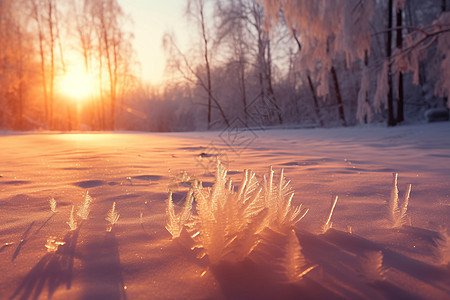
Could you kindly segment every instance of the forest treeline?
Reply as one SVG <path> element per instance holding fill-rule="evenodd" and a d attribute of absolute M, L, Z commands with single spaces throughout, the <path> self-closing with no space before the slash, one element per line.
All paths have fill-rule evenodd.
<path fill-rule="evenodd" d="M 219 129 L 234 127 L 298 126 L 315 127 L 351 126 L 357 124 L 384 122 L 391 126 L 405 122 L 415 122 L 423 119 L 424 111 L 431 108 L 446 108 L 449 104 L 447 100 L 450 89 L 450 16 L 448 0 L 365 0 L 313 0 L 288 1 L 266 0 L 186 0 L 185 10 L 191 41 L 188 49 L 178 44 L 176 33 L 165 33 L 162 42 L 166 56 L 166 80 L 162 86 L 150 86 L 138 77 L 139 62 L 133 60 L 132 33 L 128 28 L 130 21 L 116 0 L 0 0 L 0 128 L 21 130 L 36 129 L 71 130 L 75 129 L 108 130 L 181 131 Z M 86 71 L 96 78 L 96 92 L 82 104 L 64 100 L 64 95 L 56 93 L 55 79 L 63 74 L 70 58 L 67 49 L 75 50 L 82 59 Z"/>

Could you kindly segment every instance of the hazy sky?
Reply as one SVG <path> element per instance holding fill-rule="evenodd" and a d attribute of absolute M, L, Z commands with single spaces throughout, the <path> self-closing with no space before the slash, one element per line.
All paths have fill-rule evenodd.
<path fill-rule="evenodd" d="M 164 73 L 165 58 L 162 46 L 162 37 L 165 31 L 172 31 L 176 33 L 177 40 L 182 44 L 187 40 L 187 32 L 186 28 L 187 24 L 184 14 L 186 0 L 118 0 L 125 13 L 131 16 L 134 21 L 134 46 L 142 66 L 142 76 L 144 80 L 156 84 L 162 81 L 163 71 Z"/>

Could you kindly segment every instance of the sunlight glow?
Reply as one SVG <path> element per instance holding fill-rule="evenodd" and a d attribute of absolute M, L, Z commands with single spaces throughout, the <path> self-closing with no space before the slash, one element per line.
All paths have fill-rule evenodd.
<path fill-rule="evenodd" d="M 85 101 L 94 95 L 95 88 L 95 84 L 92 76 L 86 73 L 83 67 L 79 66 L 75 66 L 67 70 L 65 74 L 59 79 L 58 84 L 58 88 L 60 93 L 65 96 L 72 100 L 79 101 Z"/>

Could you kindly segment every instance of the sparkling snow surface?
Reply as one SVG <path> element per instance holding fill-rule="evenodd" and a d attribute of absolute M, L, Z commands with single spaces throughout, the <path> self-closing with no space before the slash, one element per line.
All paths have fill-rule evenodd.
<path fill-rule="evenodd" d="M 450 266 L 438 263 L 436 242 L 441 225 L 450 229 L 450 122 L 392 128 L 376 127 L 358 128 L 318 129 L 226 130 L 222 132 L 192 133 L 110 133 L 74 134 L 32 133 L 28 134 L 2 133 L 0 140 L 0 298 L 39 299 L 275 299 L 450 299 Z M 282 167 L 295 192 L 294 204 L 302 203 L 310 211 L 295 227 L 305 260 L 318 266 L 297 283 L 283 282 L 273 269 L 262 268 L 250 258 L 243 262 L 210 266 L 206 258 L 198 259 L 192 251 L 172 238 L 166 229 L 165 202 L 169 186 L 174 191 L 173 198 L 176 205 L 181 205 L 189 188 L 177 180 L 185 170 L 189 176 L 203 181 L 205 187 L 211 186 L 214 181 L 213 171 L 217 155 L 228 168 L 229 175 L 238 186 L 243 169 L 252 169 L 261 180 L 270 165 L 278 172 Z M 408 225 L 393 229 L 389 227 L 386 203 L 392 193 L 392 172 L 398 172 L 398 186 L 400 200 L 410 183 L 412 188 L 408 209 Z M 73 205 L 75 212 L 85 199 L 86 190 L 93 199 L 87 221 L 77 218 L 78 228 L 72 232 L 67 224 Z M 339 197 L 332 219 L 333 227 L 323 235 L 320 231 L 335 195 Z M 107 233 L 108 223 L 105 219 L 114 202 L 119 218 L 111 231 Z M 262 245 L 259 255 L 273 255 L 276 262 L 276 251 L 267 248 L 284 245 Z M 56 201 L 56 214 L 51 211 L 49 201 L 53 197 Z"/>

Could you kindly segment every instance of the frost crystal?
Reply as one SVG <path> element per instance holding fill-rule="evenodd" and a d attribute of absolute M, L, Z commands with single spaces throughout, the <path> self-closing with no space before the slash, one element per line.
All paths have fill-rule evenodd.
<path fill-rule="evenodd" d="M 403 202 L 400 205 L 399 201 L 398 190 L 398 185 L 397 181 L 398 177 L 398 173 L 393 173 L 393 186 L 391 191 L 391 195 L 389 201 L 387 202 L 388 210 L 388 219 L 390 222 L 392 227 L 398 227 L 406 224 L 407 220 L 406 215 L 411 189 L 411 184 L 409 184 L 406 192 L 405 193 Z"/>
<path fill-rule="evenodd" d="M 105 220 L 109 222 L 111 224 L 108 224 L 107 231 L 110 232 L 115 224 L 116 224 L 118 220 L 120 215 L 116 212 L 115 211 L 115 203 L 114 201 L 112 207 L 109 211 Z"/>
<path fill-rule="evenodd" d="M 46 242 L 45 247 L 47 248 L 47 252 L 55 252 L 57 251 L 59 246 L 65 244 L 65 242 L 59 241 L 57 241 L 55 237 L 49 237 Z"/>
<path fill-rule="evenodd" d="M 71 231 L 73 231 L 77 229 L 77 223 L 75 219 L 74 218 L 74 207 L 73 205 L 71 211 L 70 215 L 69 220 L 70 221 L 66 222 L 69 226 Z"/>
<path fill-rule="evenodd" d="M 283 265 L 288 282 L 295 282 L 300 280 L 308 273 L 316 267 L 318 266 L 316 265 L 308 267 L 305 259 L 301 251 L 302 248 L 296 235 L 293 229 L 288 233 L 288 240 L 285 253 L 285 256 L 283 260 Z"/>
<path fill-rule="evenodd" d="M 385 274 L 387 270 L 383 265 L 383 255 L 381 251 L 371 251 L 367 252 L 364 258 L 361 263 L 361 270 L 365 278 L 369 282 L 381 281 L 385 279 Z"/>
<path fill-rule="evenodd" d="M 436 261 L 440 264 L 445 265 L 449 263 L 450 261 L 450 238 L 447 232 L 447 228 L 443 227 L 440 227 L 439 232 L 438 238 L 435 239 L 436 248 L 435 249 L 435 255 Z"/>
<path fill-rule="evenodd" d="M 53 213 L 56 213 L 57 212 L 56 207 L 56 200 L 52 197 L 53 198 L 49 199 L 49 202 L 50 208 Z"/>
<path fill-rule="evenodd" d="M 93 200 L 91 196 L 87 193 L 89 192 L 87 190 L 86 193 L 84 201 L 82 205 L 78 207 L 77 215 L 83 219 L 83 220 L 87 220 L 88 216 L 90 212 L 90 205 Z"/>
<path fill-rule="evenodd" d="M 338 197 L 337 195 L 331 205 L 330 212 L 327 219 L 325 223 L 322 227 L 322 232 L 324 233 L 329 230 L 332 226 L 331 218 L 335 208 L 335 207 L 337 203 Z"/>
<path fill-rule="evenodd" d="M 294 194 L 281 172 L 278 185 L 273 183 L 274 171 L 270 169 L 269 177 L 264 183 L 263 188 L 259 185 L 254 172 L 248 170 L 244 171 L 239 188 L 236 190 L 231 181 L 227 179 L 227 171 L 223 165 L 217 162 L 217 169 L 215 179 L 215 183 L 212 188 L 203 188 L 201 182 L 194 181 L 193 186 L 187 197 L 185 206 L 181 212 L 176 215 L 170 193 L 167 202 L 166 211 L 168 222 L 166 228 L 171 233 L 173 238 L 179 237 L 183 227 L 186 226 L 196 244 L 193 248 L 203 249 L 200 257 L 207 255 L 211 263 L 215 264 L 223 260 L 238 261 L 243 259 L 249 255 L 261 241 L 259 234 L 263 229 L 268 227 L 279 231 L 291 227 L 305 215 L 307 211 L 302 211 L 301 206 L 294 208 L 290 205 Z M 196 214 L 191 214 L 191 208 L 194 197 L 196 201 Z"/>
<path fill-rule="evenodd" d="M 172 240 L 173 239 L 180 237 L 182 230 L 190 218 L 191 214 L 191 210 L 193 201 L 193 192 L 194 191 L 190 190 L 187 196 L 183 209 L 176 215 L 172 197 L 172 192 L 169 192 L 168 198 L 166 202 L 166 209 L 167 223 L 166 228 L 172 236 Z"/>
<path fill-rule="evenodd" d="M 308 210 L 302 211 L 301 206 L 294 208 L 291 204 L 294 194 L 294 192 L 290 186 L 290 181 L 286 181 L 283 168 L 281 171 L 278 184 L 274 184 L 274 171 L 270 166 L 268 179 L 264 175 L 264 203 L 268 210 L 267 221 L 267 226 L 275 230 L 293 226 L 305 216 Z"/>

